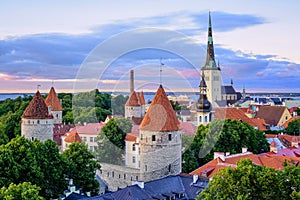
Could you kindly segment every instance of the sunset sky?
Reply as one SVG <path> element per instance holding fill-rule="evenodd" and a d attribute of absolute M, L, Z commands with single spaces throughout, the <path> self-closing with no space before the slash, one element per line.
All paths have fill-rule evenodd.
<path fill-rule="evenodd" d="M 176 0 L 154 1 L 103 1 L 99 0 L 75 1 L 68 0 L 40 1 L 0 1 L 0 93 L 11 92 L 35 92 L 37 85 L 41 85 L 40 91 L 48 91 L 53 83 L 58 92 L 80 90 L 88 90 L 96 87 L 104 91 L 125 91 L 129 90 L 128 78 L 130 69 L 135 69 L 136 88 L 145 91 L 153 89 L 153 85 L 157 85 L 161 82 L 169 89 L 173 91 L 196 91 L 199 84 L 199 71 L 204 62 L 207 37 L 208 12 L 211 11 L 216 60 L 219 62 L 222 71 L 223 81 L 225 85 L 230 83 L 231 78 L 234 82 L 234 87 L 239 91 L 245 86 L 248 92 L 300 92 L 300 27 L 299 23 L 300 15 L 300 2 L 296 0 L 276 1 L 258 0 L 240 1 L 236 0 L 218 1 L 182 1 Z M 161 81 L 159 76 L 160 72 L 161 62 L 163 63 Z"/>

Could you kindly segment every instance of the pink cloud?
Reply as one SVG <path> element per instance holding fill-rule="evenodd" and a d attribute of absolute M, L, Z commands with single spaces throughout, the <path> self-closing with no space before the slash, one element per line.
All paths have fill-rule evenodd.
<path fill-rule="evenodd" d="M 256 75 L 257 76 L 263 76 L 264 74 L 264 72 L 260 71 L 261 72 L 257 72 Z"/>

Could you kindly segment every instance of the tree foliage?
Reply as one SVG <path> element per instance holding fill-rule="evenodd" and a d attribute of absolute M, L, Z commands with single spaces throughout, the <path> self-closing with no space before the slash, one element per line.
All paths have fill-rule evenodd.
<path fill-rule="evenodd" d="M 300 118 L 296 119 L 292 121 L 288 124 L 288 126 L 285 130 L 287 134 L 292 135 L 300 135 Z"/>
<path fill-rule="evenodd" d="M 286 199 L 297 199 L 299 190 L 300 176 L 300 167 L 293 164 L 287 165 L 283 171 L 276 171 L 273 169 L 253 164 L 250 159 L 243 159 L 237 163 L 236 170 L 229 167 L 222 169 L 218 174 L 214 175 L 212 180 L 209 182 L 208 187 L 201 192 L 198 199 L 229 199 L 260 199 L 264 200 L 273 199 L 277 200 Z"/>
<path fill-rule="evenodd" d="M 13 183 L 12 183 L 7 187 L 2 187 L 0 190 L 0 199 L 7 200 L 41 200 L 45 199 L 43 197 L 39 195 L 39 190 L 40 192 L 41 188 L 35 185 L 33 185 L 29 182 L 24 182 L 17 185 Z"/>
<path fill-rule="evenodd" d="M 236 120 L 228 119 L 223 120 L 215 120 L 206 126 L 200 125 L 197 130 L 196 135 L 190 147 L 190 151 L 186 151 L 183 155 L 183 172 L 187 173 L 208 162 L 213 159 L 213 152 L 230 152 L 231 154 L 240 153 L 243 147 L 247 147 L 250 152 L 256 153 L 260 153 L 265 152 L 269 150 L 269 145 L 267 141 L 263 132 L 259 131 L 255 129 L 251 126 L 246 123 Z M 192 154 L 196 159 L 196 166 L 194 162 L 190 163 L 188 160 L 192 157 Z M 198 154 L 201 152 L 201 155 Z M 201 158 L 198 156 L 202 156 Z"/>
<path fill-rule="evenodd" d="M 85 192 L 92 192 L 93 195 L 97 194 L 99 190 L 99 184 L 97 180 L 95 178 L 95 174 L 97 169 L 100 169 L 100 165 L 98 163 L 94 158 L 94 155 L 88 150 L 87 146 L 83 143 L 81 143 L 75 142 L 70 145 L 68 149 L 63 152 L 62 154 L 68 161 L 69 167 L 69 171 L 67 172 L 68 176 L 69 177 L 73 179 L 75 185 L 80 188 Z"/>
<path fill-rule="evenodd" d="M 57 198 L 64 190 L 67 186 L 65 179 L 65 171 L 68 167 L 65 160 L 60 153 L 54 141 L 47 140 L 44 144 L 37 140 L 33 141 L 33 142 L 20 136 L 18 136 L 5 145 L 0 145 L 0 187 L 8 187 L 12 183 L 18 184 L 25 182 L 30 182 L 37 185 L 41 188 L 40 195 L 48 199 L 51 198 Z"/>

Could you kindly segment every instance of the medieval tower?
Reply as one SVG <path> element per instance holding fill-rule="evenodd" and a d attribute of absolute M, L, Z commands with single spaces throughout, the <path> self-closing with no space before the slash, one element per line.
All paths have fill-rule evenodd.
<path fill-rule="evenodd" d="M 213 117 L 212 112 L 212 106 L 208 99 L 207 98 L 207 86 L 205 80 L 204 73 L 202 73 L 201 81 L 200 84 L 199 89 L 200 87 L 200 95 L 196 106 L 197 112 L 197 121 L 198 127 L 200 124 L 205 125 L 206 125 L 211 122 Z"/>
<path fill-rule="evenodd" d="M 57 96 L 54 88 L 52 86 L 47 97 L 45 101 L 46 105 L 48 108 L 48 112 L 53 115 L 54 124 L 61 124 L 62 122 L 62 106 L 60 102 L 60 101 Z"/>
<path fill-rule="evenodd" d="M 44 100 L 39 91 L 37 91 L 35 95 L 24 112 L 22 116 L 21 131 L 21 135 L 31 140 L 37 139 L 43 142 L 48 139 L 53 139 L 53 117 L 48 111 L 47 105 L 46 104 Z"/>
<path fill-rule="evenodd" d="M 204 73 L 205 79 L 207 86 L 207 97 L 210 102 L 215 106 L 217 105 L 216 102 L 222 100 L 221 89 L 222 85 L 221 74 L 221 70 L 219 66 L 217 66 L 215 59 L 213 42 L 212 31 L 212 26 L 210 12 L 209 14 L 208 37 L 206 60 L 206 61 L 205 65 L 201 68 Z"/>
<path fill-rule="evenodd" d="M 148 181 L 161 178 L 170 175 L 178 175 L 181 171 L 181 136 L 180 123 L 172 107 L 162 86 L 160 85 L 150 106 L 140 126 L 139 138 L 140 156 L 140 165 L 141 181 Z"/>

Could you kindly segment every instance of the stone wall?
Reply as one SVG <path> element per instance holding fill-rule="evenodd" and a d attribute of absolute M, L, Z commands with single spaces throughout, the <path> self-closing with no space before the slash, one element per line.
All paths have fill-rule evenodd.
<path fill-rule="evenodd" d="M 58 124 L 62 123 L 62 111 L 54 111 L 52 110 L 51 112 L 53 116 L 53 122 L 54 124 Z"/>
<path fill-rule="evenodd" d="M 125 106 L 125 118 L 132 118 L 132 116 L 137 117 L 141 117 L 142 115 L 141 106 Z"/>
<path fill-rule="evenodd" d="M 100 163 L 101 167 L 101 170 L 98 170 L 97 173 L 106 184 L 107 185 L 109 190 L 111 191 L 115 191 L 119 188 L 124 188 L 131 185 L 133 180 L 140 180 L 141 175 L 139 169 L 136 169 L 123 166 L 108 164 L 104 163 Z"/>
<path fill-rule="evenodd" d="M 48 139 L 54 140 L 53 139 L 53 119 L 22 119 L 21 128 L 21 135 L 31 140 L 37 139 L 43 142 Z"/>

